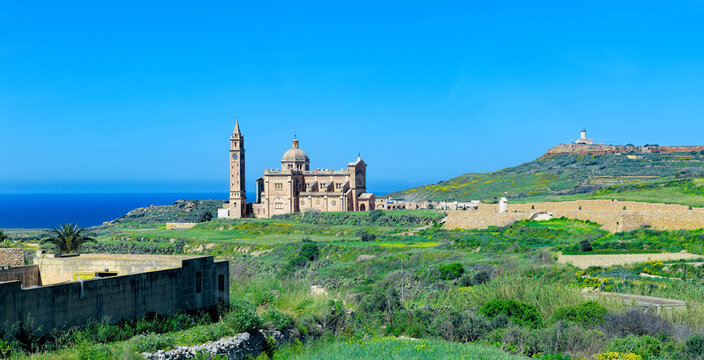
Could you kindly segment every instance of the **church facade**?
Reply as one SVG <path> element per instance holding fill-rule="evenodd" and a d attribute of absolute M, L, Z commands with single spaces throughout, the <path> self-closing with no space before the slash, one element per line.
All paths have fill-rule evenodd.
<path fill-rule="evenodd" d="M 299 141 L 294 137 L 291 147 L 283 155 L 281 161 L 281 169 L 265 169 L 263 176 L 256 180 L 256 202 L 247 204 L 244 177 L 244 163 L 245 159 L 244 140 L 237 119 L 235 129 L 230 140 L 230 198 L 225 212 L 218 216 L 233 218 L 251 217 L 266 218 L 276 215 L 310 211 L 369 211 L 375 209 L 375 195 L 366 191 L 366 163 L 359 157 L 341 170 L 325 169 L 311 170 L 309 157 L 299 146 Z"/>

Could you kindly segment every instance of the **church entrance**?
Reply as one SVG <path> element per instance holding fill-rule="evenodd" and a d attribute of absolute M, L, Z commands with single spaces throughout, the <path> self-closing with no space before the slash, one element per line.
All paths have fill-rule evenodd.
<path fill-rule="evenodd" d="M 360 205 L 360 211 L 366 211 L 365 204 L 363 203 L 361 204 Z"/>

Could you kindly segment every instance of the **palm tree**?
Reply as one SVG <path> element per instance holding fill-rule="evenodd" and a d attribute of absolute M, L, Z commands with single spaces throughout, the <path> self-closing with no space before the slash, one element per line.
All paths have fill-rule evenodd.
<path fill-rule="evenodd" d="M 55 246 L 59 254 L 73 254 L 77 253 L 81 246 L 88 242 L 97 243 L 96 238 L 87 233 L 87 228 L 80 227 L 78 224 L 63 224 L 52 230 L 45 237 L 41 239 L 40 243 L 43 244 L 49 243 Z"/>
<path fill-rule="evenodd" d="M 1 230 L 0 231 L 0 246 L 5 247 L 9 247 L 10 245 L 9 239 L 7 235 Z"/>

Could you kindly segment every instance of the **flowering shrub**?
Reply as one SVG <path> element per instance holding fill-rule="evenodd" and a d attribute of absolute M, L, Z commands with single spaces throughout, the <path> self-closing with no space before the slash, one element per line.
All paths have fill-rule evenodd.
<path fill-rule="evenodd" d="M 595 354 L 585 360 L 642 360 L 642 356 L 632 353 L 608 352 L 599 354 Z"/>

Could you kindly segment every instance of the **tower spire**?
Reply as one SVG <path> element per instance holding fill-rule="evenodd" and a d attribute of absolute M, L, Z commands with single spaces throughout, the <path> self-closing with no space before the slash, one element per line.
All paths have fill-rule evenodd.
<path fill-rule="evenodd" d="M 234 132 L 234 134 L 241 134 L 240 129 L 238 121 L 238 117 L 236 114 L 236 122 Z"/>

